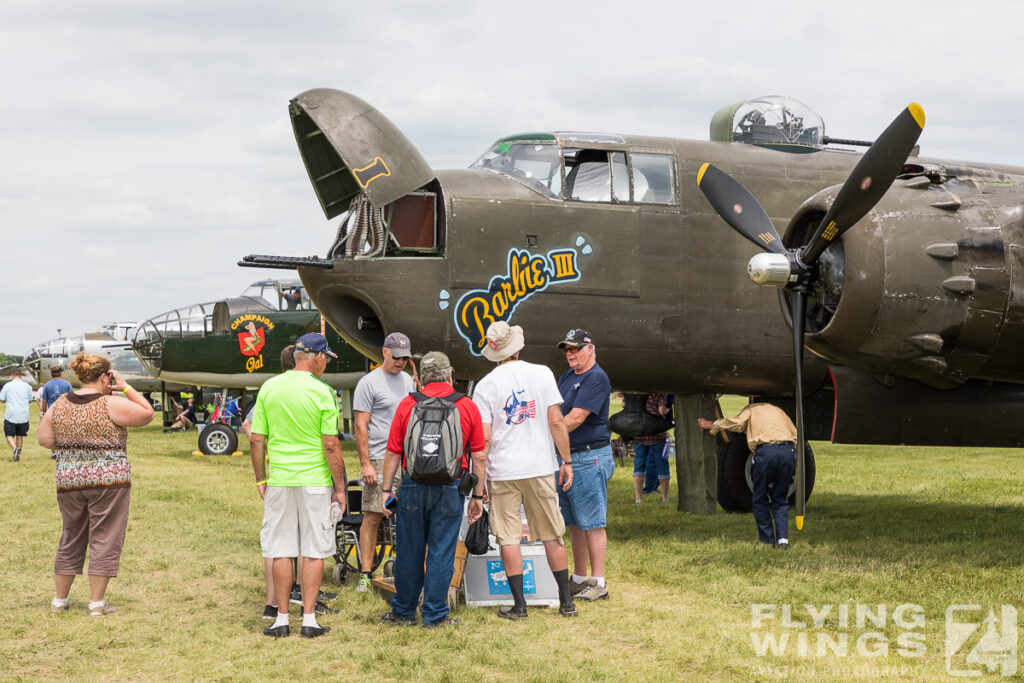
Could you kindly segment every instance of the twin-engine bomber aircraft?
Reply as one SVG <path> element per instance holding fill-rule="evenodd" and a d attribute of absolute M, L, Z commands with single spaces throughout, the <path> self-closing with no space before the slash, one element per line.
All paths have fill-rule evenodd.
<path fill-rule="evenodd" d="M 342 91 L 315 88 L 291 100 L 289 110 L 300 153 L 327 218 L 347 214 L 326 259 L 247 256 L 243 265 L 295 267 L 318 309 L 352 346 L 375 358 L 386 333 L 400 328 L 419 349 L 447 351 L 460 378 L 478 378 L 490 368 L 480 353 L 488 323 L 503 319 L 527 329 L 524 357 L 564 369 L 555 344 L 572 327 L 586 327 L 596 338 L 599 360 L 617 390 L 674 392 L 682 509 L 713 513 L 716 494 L 725 509 L 750 508 L 744 472 L 748 454 L 742 439 L 719 444 L 696 429 L 696 418 L 714 416 L 716 394 L 761 395 L 794 409 L 794 339 L 813 353 L 802 360 L 803 436 L 846 443 L 1021 447 L 1024 320 L 1024 168 L 922 158 L 913 144 L 924 120 L 919 106 L 911 105 L 864 155 L 834 146 L 868 144 L 828 138 L 818 114 L 791 98 L 762 98 L 727 107 L 714 116 L 710 142 L 612 134 L 561 132 L 526 133 L 500 139 L 467 169 L 435 172 L 400 131 L 371 105 Z M 768 262 L 752 262 L 752 276 L 775 289 L 752 286 L 746 266 L 753 252 L 745 237 L 769 251 Z M 791 331 L 793 301 L 802 323 Z"/>

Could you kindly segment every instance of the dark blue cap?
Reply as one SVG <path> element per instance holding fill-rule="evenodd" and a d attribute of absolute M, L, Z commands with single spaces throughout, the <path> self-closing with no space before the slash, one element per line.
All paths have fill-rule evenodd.
<path fill-rule="evenodd" d="M 337 355 L 329 348 L 328 343 L 325 337 L 318 333 L 309 333 L 299 337 L 296 341 L 295 346 L 295 350 L 313 353 L 324 353 L 330 357 L 337 358 Z"/>

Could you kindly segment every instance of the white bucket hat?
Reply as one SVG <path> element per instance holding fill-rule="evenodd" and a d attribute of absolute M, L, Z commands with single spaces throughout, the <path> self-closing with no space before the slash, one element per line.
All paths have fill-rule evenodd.
<path fill-rule="evenodd" d="M 523 348 L 525 344 L 522 326 L 510 326 L 506 321 L 498 321 L 489 326 L 486 333 L 486 341 L 481 354 L 490 361 L 498 362 L 508 359 Z"/>

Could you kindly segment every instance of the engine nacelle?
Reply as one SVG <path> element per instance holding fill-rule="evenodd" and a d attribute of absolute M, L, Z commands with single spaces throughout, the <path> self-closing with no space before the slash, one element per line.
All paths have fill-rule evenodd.
<path fill-rule="evenodd" d="M 818 279 L 808 301 L 806 347 L 829 360 L 864 369 L 874 374 L 910 377 L 936 388 L 955 387 L 974 377 L 1024 381 L 1024 362 L 1019 350 L 1024 339 L 1024 199 L 1020 178 L 960 169 L 920 168 L 924 174 L 897 181 L 878 205 L 821 255 Z M 808 199 L 797 211 L 783 239 L 789 245 L 805 243 L 833 199 L 837 188 L 829 188 Z M 956 171 L 973 177 L 949 178 Z"/>

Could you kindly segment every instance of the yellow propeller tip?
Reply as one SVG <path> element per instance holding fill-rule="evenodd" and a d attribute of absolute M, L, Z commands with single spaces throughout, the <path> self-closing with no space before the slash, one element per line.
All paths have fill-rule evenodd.
<path fill-rule="evenodd" d="M 911 103 L 908 107 L 908 109 L 917 124 L 923 129 L 925 122 L 925 114 L 923 109 L 919 103 Z"/>
<path fill-rule="evenodd" d="M 797 530 L 802 530 L 803 528 L 804 516 L 799 516 L 799 515 L 795 517 L 795 519 Z"/>
<path fill-rule="evenodd" d="M 697 178 L 697 182 L 698 186 L 700 185 L 704 174 L 710 164 L 706 162 L 700 168 L 698 172 Z"/>

